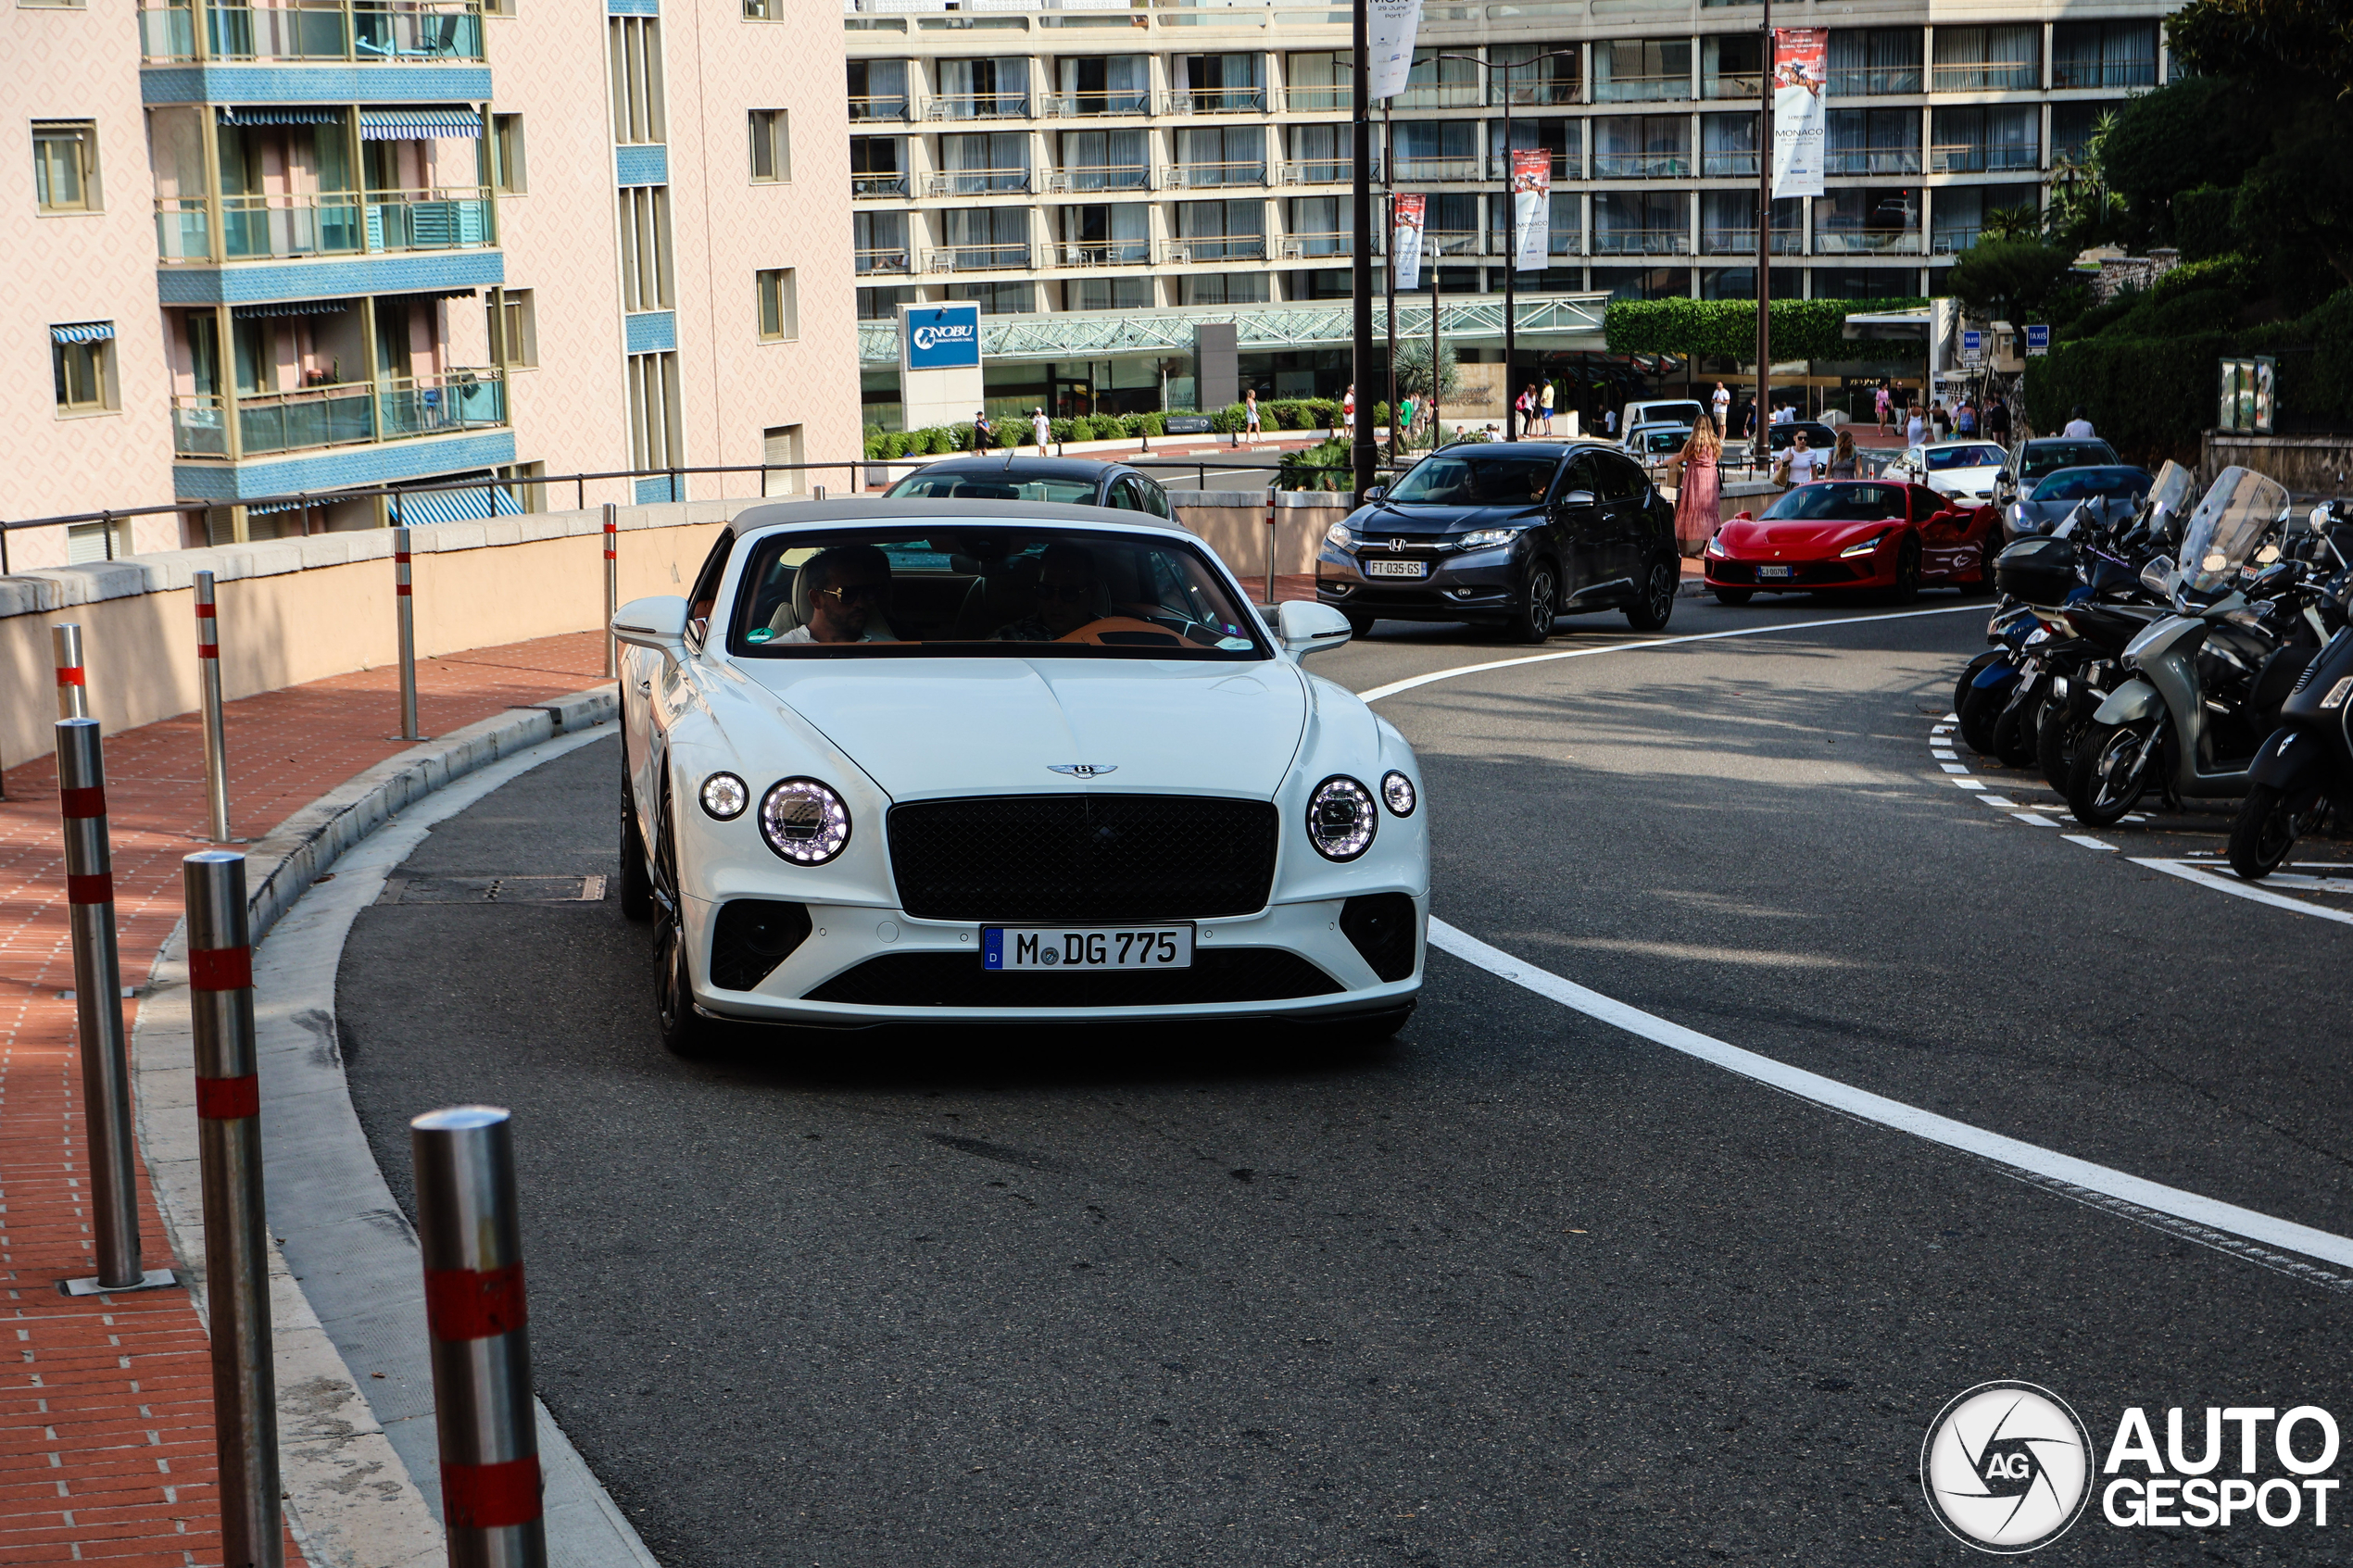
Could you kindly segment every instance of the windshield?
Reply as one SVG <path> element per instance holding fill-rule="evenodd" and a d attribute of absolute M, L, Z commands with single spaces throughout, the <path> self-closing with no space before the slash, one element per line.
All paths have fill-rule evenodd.
<path fill-rule="evenodd" d="M 2221 471 L 2192 515 L 2185 529 L 2180 558 L 2183 586 L 2193 592 L 2210 595 L 2221 590 L 2253 555 L 2261 539 L 2274 526 L 2288 500 L 2287 491 L 2275 481 L 2238 466 Z"/>
<path fill-rule="evenodd" d="M 1697 401 L 1667 401 L 1640 404 L 1635 410 L 1635 422 L 1680 422 L 1688 425 L 1705 410 Z"/>
<path fill-rule="evenodd" d="M 2108 465 L 2114 463 L 2116 454 L 2103 442 L 2042 441 L 2028 444 L 2020 461 L 2019 477 L 2020 481 L 2040 479 L 2062 468 Z"/>
<path fill-rule="evenodd" d="M 1650 455 L 1679 452 L 1690 439 L 1691 432 L 1685 429 L 1670 428 L 1647 430 L 1638 433 L 1644 453 Z"/>
<path fill-rule="evenodd" d="M 1900 520 L 1904 517 L 1903 494 L 1900 486 L 1871 483 L 1831 483 L 1801 485 L 1785 493 L 1762 515 L 1768 521 L 1865 521 Z"/>
<path fill-rule="evenodd" d="M 961 471 L 938 473 L 919 472 L 897 483 L 885 493 L 887 497 L 1008 500 L 1082 505 L 1095 504 L 1098 484 L 1092 480 L 1042 479 L 1015 472 Z"/>
<path fill-rule="evenodd" d="M 1518 453 L 1474 449 L 1443 451 L 1425 458 L 1399 481 L 1387 498 L 1396 502 L 1462 506 L 1529 506 L 1542 502 L 1559 460 L 1557 452 L 1544 450 Z"/>
<path fill-rule="evenodd" d="M 738 657 L 1117 658 L 1224 661 L 1271 658 L 1251 617 L 1199 547 L 1185 539 L 1003 524 L 917 524 L 838 530 L 798 529 L 756 538 L 749 545 L 729 621 L 728 650 Z"/>
<path fill-rule="evenodd" d="M 2004 456 L 1998 447 L 1988 445 L 1964 445 L 1929 448 L 1926 455 L 1930 471 L 2001 466 Z"/>
<path fill-rule="evenodd" d="M 2194 494 L 2194 475 L 2179 462 L 2169 460 L 2159 470 L 2147 497 L 2152 508 L 2160 508 L 2177 518 L 2188 508 Z"/>
<path fill-rule="evenodd" d="M 2061 501 L 2120 496 L 2138 501 L 2148 490 L 2153 480 L 2145 471 L 2128 468 L 2087 468 L 2060 470 L 2047 477 L 2035 487 L 2031 498 L 2035 501 Z"/>

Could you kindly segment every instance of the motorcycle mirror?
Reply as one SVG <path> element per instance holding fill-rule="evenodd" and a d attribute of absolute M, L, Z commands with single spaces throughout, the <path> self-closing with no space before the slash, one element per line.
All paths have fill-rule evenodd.
<path fill-rule="evenodd" d="M 2174 563 L 2169 557 L 2158 556 L 2146 562 L 2141 570 L 2140 580 L 2143 585 L 2156 595 L 2168 596 L 2172 592 Z"/>

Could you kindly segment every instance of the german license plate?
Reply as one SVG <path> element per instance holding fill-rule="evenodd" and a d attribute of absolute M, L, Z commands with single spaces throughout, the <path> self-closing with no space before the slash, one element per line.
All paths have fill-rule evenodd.
<path fill-rule="evenodd" d="M 988 971 L 1175 969 L 1190 967 L 1194 929 L 1189 923 L 1161 927 L 1076 928 L 1056 927 L 983 928 L 984 968 Z"/>
<path fill-rule="evenodd" d="M 1370 560 L 1364 565 L 1367 576 L 1419 579 L 1427 576 L 1428 563 L 1420 560 Z"/>
<path fill-rule="evenodd" d="M 1793 573 L 1793 567 L 1787 565 L 1759 565 L 1756 570 L 1758 580 L 1791 579 Z"/>

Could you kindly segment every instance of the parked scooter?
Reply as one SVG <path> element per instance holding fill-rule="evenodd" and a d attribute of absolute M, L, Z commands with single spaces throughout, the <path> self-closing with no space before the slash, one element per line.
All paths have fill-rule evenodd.
<path fill-rule="evenodd" d="M 2338 623 L 2333 636 L 2299 676 L 2279 714 L 2279 726 L 2266 741 L 2248 771 L 2250 786 L 2233 826 L 2229 847 L 2231 866 L 2245 879 L 2259 879 L 2279 869 L 2298 840 L 2334 816 L 2339 831 L 2353 825 L 2353 563 L 2334 542 L 2341 530 L 2353 529 L 2353 506 L 2338 501 L 2316 508 L 2310 519 L 2311 554 L 2327 557 L 2338 570 L 2322 612 Z"/>
<path fill-rule="evenodd" d="M 2286 508 L 2286 491 L 2272 480 L 2234 466 L 2220 474 L 2184 528 L 2182 565 L 2163 573 L 2154 560 L 2144 573 L 2151 587 L 2170 586 L 2175 612 L 2134 636 L 2120 658 L 2132 676 L 2103 700 L 2079 743 L 2069 781 L 2068 802 L 2078 821 L 2101 828 L 2122 819 L 2153 785 L 2170 800 L 2245 795 L 2251 784 L 2248 769 L 2318 639 L 2292 599 L 2303 572 L 2265 542 Z M 2258 564 L 2263 569 L 2242 585 L 2242 569 Z"/>

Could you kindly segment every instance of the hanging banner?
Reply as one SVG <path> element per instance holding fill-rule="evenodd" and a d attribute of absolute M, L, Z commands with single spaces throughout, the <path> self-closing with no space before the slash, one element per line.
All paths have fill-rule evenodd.
<path fill-rule="evenodd" d="M 1425 215 L 1426 196 L 1419 194 L 1397 194 L 1390 196 L 1392 227 L 1392 255 L 1395 272 L 1395 290 L 1402 293 L 1412 292 L 1418 288 Z"/>
<path fill-rule="evenodd" d="M 1511 178 L 1514 232 L 1514 270 L 1542 270 L 1547 264 L 1551 156 L 1547 149 L 1514 149 Z"/>
<path fill-rule="evenodd" d="M 1401 94 L 1407 84 L 1422 8 L 1422 0 L 1363 0 L 1367 8 L 1369 97 L 1376 102 Z"/>
<path fill-rule="evenodd" d="M 1774 29 L 1773 105 L 1772 193 L 1776 197 L 1818 196 L 1825 194 L 1824 178 L 1826 134 L 1825 94 L 1828 30 L 1819 28 Z"/>

